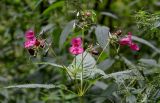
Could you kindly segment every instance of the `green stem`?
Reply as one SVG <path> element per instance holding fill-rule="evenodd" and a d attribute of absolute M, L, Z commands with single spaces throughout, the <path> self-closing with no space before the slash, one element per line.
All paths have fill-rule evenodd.
<path fill-rule="evenodd" d="M 81 94 L 83 91 L 83 68 L 84 70 L 83 65 L 83 52 L 82 55 L 82 69 L 81 73 L 82 71 L 81 76 Z M 82 46 L 84 49 L 84 29 L 82 27 Z"/>
<path fill-rule="evenodd" d="M 79 92 L 78 82 L 76 76 L 77 74 L 75 72 L 74 77 L 75 89 Z M 79 68 L 76 67 L 76 55 L 75 58 L 75 69 L 74 67 L 75 70 Z"/>
<path fill-rule="evenodd" d="M 73 81 L 73 80 L 70 75 L 69 72 L 72 73 L 67 67 L 62 64 L 61 64 L 67 73 L 71 81 Z M 51 47 L 51 51 L 56 58 L 57 56 L 53 49 Z"/>
<path fill-rule="evenodd" d="M 103 53 L 109 44 L 110 41 L 108 40 L 107 44 L 105 46 L 102 51 L 98 57 L 96 62 L 94 66 L 92 67 L 95 68 L 95 67 Z"/>
<path fill-rule="evenodd" d="M 84 103 L 83 96 L 80 96 L 79 99 L 80 99 L 80 103 Z"/>

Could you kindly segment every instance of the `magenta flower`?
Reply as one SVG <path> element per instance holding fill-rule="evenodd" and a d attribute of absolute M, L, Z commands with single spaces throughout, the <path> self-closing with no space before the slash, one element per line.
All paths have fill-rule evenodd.
<path fill-rule="evenodd" d="M 132 43 L 131 35 L 132 37 L 132 33 L 130 32 L 129 32 L 127 37 L 121 38 L 119 42 L 120 45 L 125 46 L 123 45 L 128 45 L 129 46 L 131 50 L 136 51 L 140 50 L 139 46 L 133 42 Z"/>
<path fill-rule="evenodd" d="M 33 30 L 29 29 L 31 30 L 27 30 L 25 34 L 25 38 L 28 40 L 35 38 L 35 35 L 33 34 L 35 34 Z"/>
<path fill-rule="evenodd" d="M 73 38 L 71 42 L 72 46 L 72 47 L 69 48 L 69 52 L 74 55 L 76 55 L 80 54 L 84 52 L 84 50 L 82 46 L 82 39 L 79 37 L 75 38 Z"/>
<path fill-rule="evenodd" d="M 84 49 L 81 47 L 75 47 L 73 46 L 69 48 L 70 53 L 74 55 L 76 55 L 80 54 L 84 52 Z"/>
<path fill-rule="evenodd" d="M 25 41 L 24 46 L 25 48 L 29 48 L 34 46 L 36 42 L 36 38 L 35 38 Z"/>
<path fill-rule="evenodd" d="M 130 45 L 132 43 L 131 36 L 132 36 L 131 32 L 129 32 L 127 37 L 123 38 L 121 38 L 119 42 L 121 46 L 122 45 Z"/>
<path fill-rule="evenodd" d="M 82 39 L 79 37 L 75 38 L 73 38 L 71 42 L 72 46 L 79 47 L 82 45 Z"/>
<path fill-rule="evenodd" d="M 34 31 L 30 29 L 31 30 L 27 30 L 25 34 L 26 42 L 25 40 L 24 47 L 28 49 L 29 48 L 33 47 L 36 43 L 37 40 L 36 39 Z"/>
<path fill-rule="evenodd" d="M 79 37 L 75 38 L 73 38 L 71 42 L 72 46 L 76 47 L 80 47 L 82 44 L 82 39 Z"/>
<path fill-rule="evenodd" d="M 132 44 L 130 46 L 131 50 L 135 51 L 139 51 L 140 49 L 138 45 L 134 43 L 130 43 Z"/>

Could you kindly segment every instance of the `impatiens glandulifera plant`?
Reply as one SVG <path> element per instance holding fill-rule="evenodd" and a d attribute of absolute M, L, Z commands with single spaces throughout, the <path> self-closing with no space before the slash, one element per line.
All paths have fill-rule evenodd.
<path fill-rule="evenodd" d="M 141 40 L 141 39 L 134 36 L 129 32 L 127 36 L 122 36 L 121 38 L 121 32 L 119 33 L 111 33 L 109 32 L 109 28 L 105 26 L 95 25 L 94 20 L 91 15 L 95 15 L 94 13 L 87 11 L 88 12 L 84 11 L 80 12 L 77 12 L 77 19 L 72 21 L 68 23 L 69 27 L 65 27 L 64 30 L 61 35 L 60 40 L 60 46 L 65 42 L 69 34 L 72 38 L 70 42 L 72 46 L 68 48 L 68 53 L 70 53 L 70 56 L 74 57 L 72 62 L 68 65 L 64 65 L 62 64 L 60 65 L 56 63 L 43 62 L 38 64 L 47 64 L 60 68 L 65 71 L 68 76 L 68 83 L 69 81 L 72 85 L 73 84 L 72 88 L 68 87 L 64 84 L 65 85 L 44 84 L 28 84 L 12 86 L 7 87 L 7 88 L 11 88 L 15 87 L 20 88 L 48 88 L 46 89 L 55 88 L 59 88 L 67 91 L 76 95 L 76 96 L 83 97 L 86 93 L 98 80 L 103 79 L 113 78 L 117 81 L 116 82 L 121 84 L 124 85 L 124 84 L 123 80 L 127 78 L 127 79 L 131 77 L 141 76 L 138 71 L 136 66 L 131 63 L 127 58 L 123 57 L 122 53 L 120 53 L 119 49 L 123 46 L 129 46 L 131 50 L 135 51 L 139 51 L 140 49 L 138 45 L 133 42 L 133 40 Z M 121 58 L 127 65 L 131 67 L 131 68 L 132 69 L 108 74 L 104 72 L 99 64 L 99 62 L 104 53 L 108 54 L 109 55 L 111 49 L 115 50 L 116 52 L 117 53 L 113 56 L 117 59 L 117 58 Z M 41 39 L 35 36 L 35 34 L 32 30 L 28 30 L 25 35 L 25 39 L 26 39 L 24 47 L 28 50 L 32 50 L 36 51 L 37 49 L 45 46 L 45 42 L 44 39 Z M 96 39 L 94 42 L 86 41 L 87 38 L 86 38 L 88 34 L 85 33 L 89 30 L 90 27 L 93 33 L 94 32 Z M 89 45 L 93 44 L 92 47 L 97 46 L 101 48 L 101 49 L 98 54 L 97 52 L 96 55 L 98 56 L 93 56 L 92 53 L 93 48 Z M 72 36 L 72 33 L 70 34 L 71 30 L 74 33 L 77 29 L 80 33 L 80 35 Z M 151 47 L 153 47 L 154 48 L 155 47 L 151 45 Z M 113 49 L 112 47 L 117 47 Z"/>

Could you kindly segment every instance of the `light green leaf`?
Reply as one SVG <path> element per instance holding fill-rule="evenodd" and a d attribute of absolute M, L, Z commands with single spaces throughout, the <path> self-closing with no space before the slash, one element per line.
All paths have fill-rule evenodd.
<path fill-rule="evenodd" d="M 134 95 L 130 95 L 126 97 L 126 103 L 137 103 L 137 99 L 136 98 Z"/>
<path fill-rule="evenodd" d="M 97 81 L 94 86 L 99 88 L 103 90 L 104 90 L 109 86 L 107 84 L 101 81 Z"/>
<path fill-rule="evenodd" d="M 86 52 L 82 53 L 84 54 L 80 54 L 75 57 L 73 61 L 68 67 L 70 75 L 74 78 L 75 74 L 77 79 L 81 78 L 82 75 L 81 74 L 83 71 L 83 78 L 94 78 L 96 74 L 105 75 L 105 73 L 101 70 L 97 68 L 95 59 L 94 59 L 90 53 Z M 83 64 L 82 62 L 83 60 Z M 82 68 L 83 66 L 83 70 Z"/>
<path fill-rule="evenodd" d="M 108 74 L 103 76 L 104 79 L 111 78 L 109 77 L 114 77 L 119 78 L 117 77 L 124 76 L 126 73 L 127 75 L 133 73 L 133 70 L 127 70 L 125 71 L 121 71 L 113 73 Z"/>
<path fill-rule="evenodd" d="M 56 88 L 56 86 L 52 84 L 24 84 L 22 85 L 16 85 L 5 87 L 6 88 L 46 88 L 47 89 Z"/>
<path fill-rule="evenodd" d="M 60 49 L 64 44 L 64 43 L 66 40 L 69 34 L 72 32 L 74 24 L 76 23 L 76 20 L 74 20 L 70 21 L 69 23 L 67 23 L 62 32 L 60 37 L 59 44 Z"/>

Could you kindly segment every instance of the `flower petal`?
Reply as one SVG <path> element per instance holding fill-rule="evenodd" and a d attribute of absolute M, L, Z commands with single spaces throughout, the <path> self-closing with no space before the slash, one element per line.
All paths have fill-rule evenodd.
<path fill-rule="evenodd" d="M 81 47 L 75 47 L 73 46 L 69 48 L 70 53 L 74 55 L 76 55 L 80 54 L 84 52 L 84 49 Z"/>
<path fill-rule="evenodd" d="M 25 48 L 29 48 L 35 45 L 36 41 L 36 38 L 33 38 L 35 39 L 25 41 L 24 46 Z"/>
<path fill-rule="evenodd" d="M 79 37 L 75 38 L 73 38 L 71 42 L 72 46 L 76 47 L 80 47 L 82 44 L 82 39 Z"/>
<path fill-rule="evenodd" d="M 29 29 L 31 30 L 27 30 L 25 34 L 25 38 L 28 40 L 35 38 L 35 34 L 33 30 Z"/>
<path fill-rule="evenodd" d="M 130 43 L 132 44 L 130 46 L 131 50 L 135 51 L 139 51 L 140 49 L 138 45 L 134 43 Z"/>

